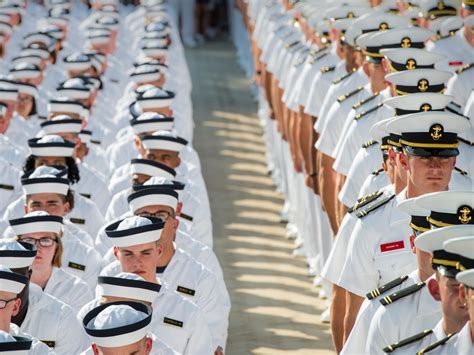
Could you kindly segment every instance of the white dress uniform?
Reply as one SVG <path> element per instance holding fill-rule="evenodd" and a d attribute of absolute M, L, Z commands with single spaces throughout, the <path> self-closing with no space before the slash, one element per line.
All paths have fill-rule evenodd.
<path fill-rule="evenodd" d="M 31 347 L 28 352 L 29 355 L 54 355 L 55 353 L 52 349 L 48 347 L 48 346 L 29 334 L 24 333 L 20 331 L 19 327 L 15 324 L 11 323 L 10 325 L 10 329 L 9 334 L 13 336 L 26 337 L 31 339 L 32 343 Z"/>
<path fill-rule="evenodd" d="M 26 315 L 20 327 L 21 332 L 27 333 L 32 335 L 52 348 L 56 354 L 62 354 L 67 355 L 80 353 L 88 345 L 88 340 L 81 325 L 77 319 L 74 312 L 71 307 L 44 292 L 36 284 L 29 283 L 29 303 Z"/>
<path fill-rule="evenodd" d="M 23 192 L 20 183 L 22 172 L 10 164 L 8 161 L 4 160 L 4 157 L 0 157 L 0 215 L 4 215 L 3 214 L 5 210 L 11 202 L 18 198 Z"/>
<path fill-rule="evenodd" d="M 8 128 L 6 132 L 6 136 L 12 141 L 14 141 L 16 145 L 24 147 L 28 146 L 27 142 L 30 138 L 34 137 L 38 130 L 38 127 L 35 127 L 34 123 L 26 119 L 21 116 L 15 111 L 11 120 Z"/>
<path fill-rule="evenodd" d="M 358 312 L 356 320 L 349 336 L 346 341 L 340 355 L 359 354 L 366 354 L 366 344 L 371 323 L 374 316 L 377 311 L 383 305 L 379 302 L 381 298 L 412 285 L 419 283 L 420 279 L 418 270 L 414 270 L 410 274 L 401 277 L 389 287 L 377 288 L 381 292 L 373 293 L 371 292 L 372 295 L 380 294 L 372 299 L 365 298 Z M 392 283 L 392 279 L 388 284 Z"/>
<path fill-rule="evenodd" d="M 23 146 L 23 147 L 16 144 L 4 134 L 0 134 L 0 149 L 1 157 L 7 160 L 11 164 L 17 168 L 21 169 L 25 162 L 26 158 L 28 155 L 28 149 Z"/>
<path fill-rule="evenodd" d="M 440 355 L 461 354 L 472 354 L 474 351 L 474 347 L 471 335 L 471 327 L 470 322 L 467 322 L 465 326 L 455 335 L 444 344 L 437 348 L 432 351 L 432 354 Z"/>
<path fill-rule="evenodd" d="M 426 347 L 447 337 L 443 327 L 444 321 L 442 320 L 432 329 L 428 329 L 422 332 L 423 333 L 413 334 L 412 337 L 418 336 L 422 336 L 422 338 L 404 346 L 395 348 L 393 354 L 399 355 L 404 354 L 416 354 L 420 351 Z"/>
<path fill-rule="evenodd" d="M 357 197 L 361 197 L 374 192 L 378 191 L 385 186 L 390 185 L 390 180 L 388 176 L 384 170 L 380 169 L 379 171 L 376 171 L 367 176 L 366 179 L 360 189 L 360 195 Z"/>
<path fill-rule="evenodd" d="M 166 285 L 161 285 L 161 288 L 153 304 L 152 332 L 157 335 L 158 339 L 164 341 L 173 349 L 181 354 L 193 355 L 194 354 L 212 354 L 215 349 L 212 344 L 210 331 L 205 322 L 204 316 L 201 310 L 194 304 L 186 298 L 167 288 Z M 78 318 L 81 319 L 92 309 L 100 305 L 100 299 L 94 299 L 83 307 L 78 314 Z"/>
<path fill-rule="evenodd" d="M 434 299 L 429 290 L 427 284 L 435 277 L 433 276 L 425 282 L 427 283 L 420 283 L 410 286 L 414 292 L 402 298 L 395 300 L 388 305 L 379 307 L 372 319 L 368 335 L 366 346 L 366 352 L 370 354 L 380 353 L 386 347 L 412 335 L 420 332 L 426 329 L 432 329 L 439 321 L 442 317 L 440 303 Z M 403 292 L 400 289 L 399 293 Z"/>
<path fill-rule="evenodd" d="M 189 254 L 178 248 L 166 268 L 163 273 L 158 273 L 157 277 L 162 280 L 168 285 L 170 289 L 175 290 L 192 301 L 202 310 L 211 332 L 213 341 L 214 349 L 220 346 L 225 347 L 227 337 L 228 319 L 230 308 L 230 300 L 224 284 L 218 282 L 216 276 L 202 265 L 193 259 Z M 110 264 L 102 270 L 101 275 L 106 276 L 114 276 L 120 272 L 120 263 L 117 261 Z"/>
<path fill-rule="evenodd" d="M 51 275 L 44 289 L 45 292 L 58 299 L 69 306 L 77 313 L 86 303 L 90 302 L 93 298 L 92 292 L 87 284 L 79 278 L 67 272 L 60 268 L 54 267 L 53 268 Z"/>
<path fill-rule="evenodd" d="M 411 233 L 408 214 L 396 209 L 398 204 L 406 199 L 406 189 L 383 205 L 358 221 L 351 236 L 348 248 L 348 252 L 338 285 L 355 294 L 364 297 L 366 293 L 416 268 L 416 260 L 408 242 L 408 237 Z"/>
<path fill-rule="evenodd" d="M 460 106 L 462 112 L 465 108 L 471 93 L 474 89 L 474 64 L 469 64 L 469 66 L 463 67 L 456 71 L 457 75 L 453 76 L 447 83 L 446 94 L 454 96 L 454 102 Z"/>
<path fill-rule="evenodd" d="M 76 191 L 83 195 L 88 197 L 93 202 L 94 202 L 99 209 L 99 211 L 105 211 L 111 198 L 111 195 L 108 188 L 107 184 L 102 180 L 100 176 L 85 165 L 79 165 L 78 168 L 79 168 L 80 180 L 75 186 Z M 99 225 L 92 226 L 91 234 L 96 233 L 98 229 L 103 223 L 103 221 L 99 221 Z"/>

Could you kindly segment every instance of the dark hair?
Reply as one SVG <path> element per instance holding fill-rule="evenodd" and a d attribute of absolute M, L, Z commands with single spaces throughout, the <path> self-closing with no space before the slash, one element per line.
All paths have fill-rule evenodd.
<path fill-rule="evenodd" d="M 66 165 L 68 169 L 68 177 L 67 177 L 71 182 L 71 184 L 75 184 L 75 183 L 79 182 L 80 178 L 79 170 L 75 161 L 74 158 L 70 157 L 66 157 Z M 26 173 L 35 169 L 35 161 L 37 157 L 33 155 L 29 155 L 24 164 L 23 171 Z"/>
<path fill-rule="evenodd" d="M 37 107 L 36 100 L 33 96 L 33 105 L 31 110 L 28 114 L 28 116 L 36 115 L 37 113 Z"/>

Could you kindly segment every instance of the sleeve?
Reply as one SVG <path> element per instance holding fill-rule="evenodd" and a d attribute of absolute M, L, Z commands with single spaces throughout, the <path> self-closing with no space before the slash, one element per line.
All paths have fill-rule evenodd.
<path fill-rule="evenodd" d="M 96 204 L 91 204 L 89 210 L 88 223 L 89 225 L 88 232 L 91 236 L 95 236 L 100 229 L 105 223 L 103 216 L 99 210 Z"/>
<path fill-rule="evenodd" d="M 102 227 L 97 234 L 95 241 L 95 249 L 100 255 L 104 256 L 113 245 L 112 244 L 112 243 L 106 235 L 105 231 L 105 227 Z"/>
<path fill-rule="evenodd" d="M 374 238 L 375 233 L 369 224 L 359 220 L 356 225 L 350 239 L 346 258 L 338 285 L 350 292 L 365 298 L 366 293 L 378 286 L 378 275 L 374 267 L 372 252 L 370 246 L 369 240 Z"/>
<path fill-rule="evenodd" d="M 391 319 L 390 313 L 386 307 L 380 306 L 374 315 L 372 319 L 368 333 L 365 352 L 368 354 L 384 354 L 383 350 L 386 346 L 390 345 L 397 340 L 393 341 L 394 337 L 391 330 L 392 328 L 386 325 L 395 324 L 399 327 L 399 323 L 392 323 L 395 321 Z M 385 327 L 381 326 L 385 323 Z"/>
<path fill-rule="evenodd" d="M 334 116 L 338 114 L 340 105 L 338 102 L 334 102 L 324 120 L 324 125 L 321 130 L 320 136 L 315 145 L 316 149 L 329 156 L 333 158 L 333 152 L 335 148 L 337 139 L 333 131 L 332 123 L 334 119 Z"/>
<path fill-rule="evenodd" d="M 103 264 L 101 256 L 94 250 L 91 247 L 88 251 L 87 259 L 88 259 L 87 271 L 83 279 L 87 284 L 89 286 L 90 290 L 94 290 L 97 284 L 98 276 L 104 265 Z"/>
<path fill-rule="evenodd" d="M 64 305 L 61 311 L 61 316 L 60 320 L 61 324 L 59 328 L 58 340 L 60 340 L 54 349 L 57 354 L 78 354 L 89 346 L 90 346 L 90 341 L 85 332 L 81 324 L 75 315 L 71 307 Z"/>
<path fill-rule="evenodd" d="M 357 144 L 360 140 L 356 121 L 352 121 L 352 124 L 347 132 L 345 140 L 340 142 L 342 143 L 338 152 L 333 166 L 334 170 L 343 175 L 347 176 L 352 164 L 354 157 L 355 157 L 360 146 L 361 145 Z"/>
<path fill-rule="evenodd" d="M 213 346 L 212 338 L 210 330 L 201 312 L 197 311 L 195 316 L 193 322 L 192 322 L 195 326 L 191 334 L 184 353 L 185 355 L 202 354 L 213 354 L 216 347 Z"/>
<path fill-rule="evenodd" d="M 464 81 L 468 81 L 460 74 L 456 75 L 449 80 L 447 85 L 446 94 L 454 96 L 454 102 L 461 106 L 462 109 L 464 109 L 467 103 L 470 94 L 472 90 L 469 86 L 464 85 Z M 473 74 L 469 77 L 474 80 L 474 71 L 472 69 L 470 70 Z M 469 72 L 464 75 L 469 76 Z"/>
<path fill-rule="evenodd" d="M 71 296 L 71 301 L 69 304 L 73 309 L 75 313 L 80 311 L 83 306 L 89 302 L 93 300 L 93 296 L 91 290 L 87 284 L 83 281 L 79 279 L 76 282 L 74 289 L 70 290 Z"/>

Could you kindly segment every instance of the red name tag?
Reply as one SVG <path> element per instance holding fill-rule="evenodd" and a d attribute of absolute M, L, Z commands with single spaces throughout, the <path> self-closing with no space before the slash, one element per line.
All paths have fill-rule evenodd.
<path fill-rule="evenodd" d="M 398 241 L 390 243 L 388 243 L 380 245 L 381 252 L 386 252 L 401 249 L 405 248 L 404 247 L 404 241 L 402 240 L 403 241 Z"/>
<path fill-rule="evenodd" d="M 453 62 L 449 62 L 449 66 L 458 66 L 463 65 L 463 62 L 461 61 L 455 61 Z"/>

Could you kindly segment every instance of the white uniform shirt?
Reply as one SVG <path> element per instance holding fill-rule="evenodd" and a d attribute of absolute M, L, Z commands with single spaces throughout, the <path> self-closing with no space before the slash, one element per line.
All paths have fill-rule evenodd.
<path fill-rule="evenodd" d="M 469 96 L 474 88 L 474 67 L 469 69 L 465 70 L 458 74 L 454 76 L 449 80 L 447 85 L 446 94 L 454 96 L 454 102 L 461 106 L 461 110 L 464 110 L 468 101 Z M 472 57 L 471 60 L 472 63 Z"/>
<path fill-rule="evenodd" d="M 2 215 L 9 204 L 23 194 L 23 191 L 20 183 L 22 172 L 18 169 L 13 166 L 7 161 L 3 159 L 5 157 L 0 157 L 0 215 Z"/>
<path fill-rule="evenodd" d="M 432 354 L 439 355 L 466 354 L 470 354 L 474 353 L 474 346 L 471 335 L 471 329 L 470 322 L 467 322 L 465 326 L 455 335 L 450 339 L 443 345 L 431 351 Z"/>
<path fill-rule="evenodd" d="M 405 354 L 410 355 L 416 354 L 423 349 L 428 346 L 440 340 L 444 339 L 447 335 L 444 330 L 443 325 L 444 321 L 440 320 L 434 328 L 431 333 L 427 335 L 420 340 L 406 346 L 395 349 L 394 354 L 399 355 Z"/>
<path fill-rule="evenodd" d="M 461 29 L 457 31 L 455 36 L 451 36 L 437 41 L 427 43 L 426 48 L 429 51 L 443 55 L 446 59 L 437 64 L 437 69 L 443 70 L 454 71 L 463 65 L 471 63 L 474 56 L 474 48 L 467 41 L 464 35 L 464 26 Z"/>
<path fill-rule="evenodd" d="M 41 341 L 46 342 L 54 342 L 53 350 L 57 354 L 62 354 L 67 355 L 80 353 L 88 345 L 88 340 L 82 326 L 76 317 L 72 308 L 41 290 L 37 285 L 30 283 L 29 288 L 29 303 L 26 315 L 20 327 L 21 331 L 32 335 Z"/>
<path fill-rule="evenodd" d="M 9 334 L 16 337 L 24 337 L 29 338 L 32 340 L 32 344 L 28 352 L 29 355 L 54 355 L 55 353 L 52 349 L 48 347 L 48 346 L 29 334 L 24 333 L 20 331 L 19 327 L 15 324 L 11 323 L 10 325 L 10 329 Z"/>

